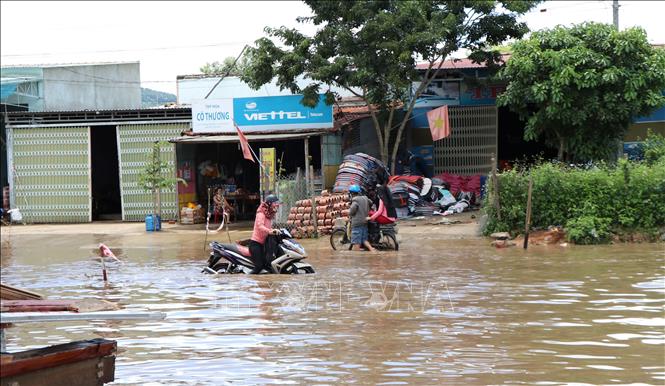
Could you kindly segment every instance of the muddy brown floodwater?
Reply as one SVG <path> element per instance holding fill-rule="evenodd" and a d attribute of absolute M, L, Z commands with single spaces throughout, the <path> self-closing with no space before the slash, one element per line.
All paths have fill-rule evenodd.
<path fill-rule="evenodd" d="M 399 253 L 332 252 L 326 240 L 305 242 L 317 274 L 289 276 L 215 276 L 200 274 L 208 253 L 203 251 L 203 232 L 147 234 L 135 226 L 134 231 L 105 233 L 102 226 L 81 233 L 53 232 L 2 232 L 2 282 L 41 292 L 51 298 L 80 299 L 96 298 L 118 303 L 125 310 L 165 311 L 167 318 L 159 321 L 92 322 L 25 324 L 7 330 L 8 352 L 76 340 L 103 337 L 118 340 L 116 384 L 186 385 L 211 384 L 479 384 L 663 384 L 665 380 L 665 254 L 663 244 L 622 245 L 595 247 L 532 247 L 526 252 L 516 248 L 499 250 L 488 247 L 487 239 L 438 237 L 431 227 L 404 232 Z M 109 263 L 110 286 L 102 283 L 99 262 L 91 258 L 100 242 L 106 243 L 126 264 Z"/>

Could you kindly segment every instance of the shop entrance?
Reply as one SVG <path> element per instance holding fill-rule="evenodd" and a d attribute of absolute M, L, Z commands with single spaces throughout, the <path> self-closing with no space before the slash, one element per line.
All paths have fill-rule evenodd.
<path fill-rule="evenodd" d="M 190 204 L 198 205 L 207 210 L 210 191 L 210 205 L 213 205 L 213 197 L 217 188 L 222 188 L 225 197 L 233 207 L 235 220 L 252 220 L 261 199 L 259 178 L 261 172 L 257 163 L 244 159 L 238 141 L 234 142 L 225 141 L 198 143 L 180 143 L 176 148 L 179 170 L 185 170 L 185 164 L 196 177 L 190 179 L 196 186 L 185 193 L 183 187 L 179 187 L 179 199 L 181 208 Z M 275 173 L 282 178 L 295 175 L 300 167 L 301 176 L 304 176 L 305 156 L 304 143 L 306 139 L 301 137 L 296 139 L 272 140 L 250 140 L 250 145 L 258 156 L 261 148 L 275 148 Z M 309 149 L 310 163 L 314 168 L 315 176 L 321 176 L 321 144 L 320 137 L 314 135 L 309 138 Z M 182 200 L 183 195 L 188 197 L 189 203 Z"/>
<path fill-rule="evenodd" d="M 521 121 L 516 113 L 512 112 L 507 107 L 500 107 L 498 110 L 498 165 L 500 169 L 508 168 L 516 161 L 521 161 L 532 162 L 535 157 L 542 157 L 545 159 L 551 159 L 556 158 L 557 154 L 556 149 L 551 148 L 538 141 L 525 141 L 524 136 L 525 122 Z"/>
<path fill-rule="evenodd" d="M 113 220 L 121 220 L 121 199 L 119 177 L 119 169 L 118 146 L 115 126 L 94 126 L 90 128 L 91 134 L 91 165 L 92 199 L 92 221 Z"/>

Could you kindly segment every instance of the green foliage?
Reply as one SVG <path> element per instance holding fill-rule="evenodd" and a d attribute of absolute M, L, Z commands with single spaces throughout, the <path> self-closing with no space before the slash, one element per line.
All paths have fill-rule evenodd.
<path fill-rule="evenodd" d="M 656 229 L 665 225 L 665 159 L 651 165 L 623 160 L 614 166 L 598 165 L 585 169 L 568 167 L 561 164 L 544 163 L 528 169 L 518 168 L 498 174 L 501 217 L 499 222 L 493 202 L 495 191 L 490 183 L 484 209 L 489 217 L 486 233 L 501 231 L 523 232 L 525 221 L 528 180 L 533 177 L 532 212 L 531 225 L 536 228 L 545 228 L 552 225 L 570 227 L 571 239 L 583 242 L 593 240 L 597 242 L 608 241 L 607 232 L 643 231 L 651 233 Z"/>
<path fill-rule="evenodd" d="M 616 153 L 617 141 L 621 139 L 633 117 L 648 115 L 665 104 L 665 97 L 661 93 L 665 88 L 665 50 L 653 48 L 649 43 L 645 31 L 637 27 L 619 31 L 609 24 L 585 23 L 570 28 L 559 26 L 552 29 L 535 32 L 528 38 L 514 44 L 511 58 L 499 73 L 499 77 L 508 83 L 507 90 L 496 101 L 501 106 L 508 106 L 527 122 L 524 136 L 526 140 L 540 139 L 559 150 L 559 159 L 578 161 L 607 159 Z"/>
<path fill-rule="evenodd" d="M 648 130 L 647 137 L 643 144 L 644 156 L 645 161 L 650 164 L 654 164 L 660 160 L 665 160 L 665 138 L 661 135 Z"/>
<path fill-rule="evenodd" d="M 325 93 L 327 103 L 332 102 L 334 96 L 329 87 L 335 85 L 350 91 L 377 110 L 372 112 L 383 161 L 388 162 L 389 142 L 393 140 L 392 158 L 393 164 L 402 135 L 416 99 L 438 72 L 441 65 L 450 53 L 462 49 L 470 50 L 474 58 L 481 60 L 498 59 L 491 48 L 510 38 L 520 38 L 527 30 L 526 24 L 517 20 L 540 1 L 461 1 L 417 1 L 395 0 L 380 1 L 360 0 L 351 2 L 339 0 L 305 1 L 312 11 L 313 16 L 297 18 L 301 22 L 313 23 L 319 28 L 313 36 L 307 36 L 296 29 L 265 27 L 267 36 L 256 41 L 256 46 L 248 50 L 249 64 L 242 78 L 252 87 L 258 88 L 274 79 L 281 89 L 288 89 L 292 94 L 304 94 L 302 103 L 308 107 L 318 103 L 320 92 Z M 401 109 L 402 104 L 407 112 L 398 124 L 393 127 L 394 110 Z M 427 61 L 429 67 L 424 78 L 415 68 L 418 61 Z M 422 82 L 411 101 L 407 100 L 414 82 Z M 299 76 L 304 76 L 311 82 L 303 89 L 296 83 Z"/>
<path fill-rule="evenodd" d="M 138 177 L 138 184 L 141 189 L 152 192 L 162 188 L 173 187 L 177 181 L 180 181 L 173 176 L 165 175 L 169 170 L 168 164 L 160 159 L 161 147 L 169 145 L 164 142 L 155 142 L 151 152 L 149 155 L 149 159 L 144 168 Z"/>
<path fill-rule="evenodd" d="M 600 218 L 593 216 L 582 216 L 577 218 L 571 219 L 566 223 L 567 239 L 577 244 L 598 244 L 608 242 L 611 236 L 609 227 L 611 219 L 605 218 Z"/>
<path fill-rule="evenodd" d="M 200 68 L 200 70 L 203 74 L 210 75 L 223 75 L 228 72 L 230 76 L 241 76 L 243 72 L 246 68 L 248 64 L 248 60 L 246 56 L 242 56 L 237 62 L 235 62 L 236 58 L 232 57 L 226 57 L 221 64 L 219 61 L 209 62 Z"/>

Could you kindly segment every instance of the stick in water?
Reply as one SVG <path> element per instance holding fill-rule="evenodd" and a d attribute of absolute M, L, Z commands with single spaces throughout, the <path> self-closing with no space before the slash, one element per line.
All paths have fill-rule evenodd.
<path fill-rule="evenodd" d="M 106 257 L 110 257 L 117 261 L 117 262 L 121 262 L 108 247 L 104 244 L 99 244 L 100 255 L 102 266 L 103 279 L 105 283 L 106 282 L 108 281 L 107 271 L 105 265 L 105 259 Z"/>
<path fill-rule="evenodd" d="M 530 226 L 531 213 L 532 209 L 532 195 L 533 181 L 531 176 L 529 179 L 528 191 L 527 202 L 526 216 L 525 227 L 525 235 L 523 248 L 526 250 L 528 246 L 528 242 Z"/>

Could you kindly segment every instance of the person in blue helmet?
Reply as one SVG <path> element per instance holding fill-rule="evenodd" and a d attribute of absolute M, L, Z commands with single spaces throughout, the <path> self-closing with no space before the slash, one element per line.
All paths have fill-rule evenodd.
<path fill-rule="evenodd" d="M 352 202 L 349 210 L 349 214 L 351 222 L 351 237 L 352 249 L 360 250 L 363 246 L 369 251 L 374 252 L 375 250 L 368 241 L 368 228 L 369 212 L 371 205 L 371 203 L 368 197 L 362 194 L 361 188 L 357 185 L 351 185 L 349 188 L 349 192 L 352 198 Z"/>

